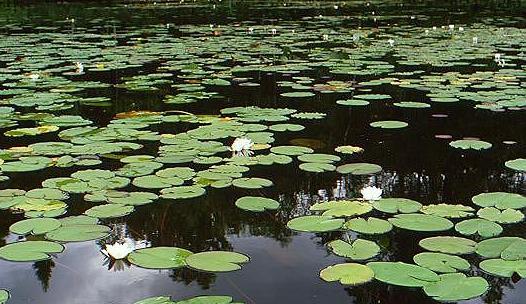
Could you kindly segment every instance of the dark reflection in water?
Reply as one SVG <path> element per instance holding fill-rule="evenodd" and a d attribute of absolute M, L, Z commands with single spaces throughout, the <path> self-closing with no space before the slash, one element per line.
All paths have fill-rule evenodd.
<path fill-rule="evenodd" d="M 338 145 L 355 145 L 366 149 L 362 155 L 345 157 L 346 161 L 365 161 L 381 165 L 385 171 L 372 177 L 341 176 L 335 173 L 311 174 L 298 170 L 297 164 L 285 166 L 260 166 L 251 170 L 251 175 L 271 179 L 276 186 L 261 190 L 258 194 L 279 200 L 282 206 L 278 212 L 254 214 L 237 209 L 233 203 L 243 195 L 255 195 L 254 191 L 211 189 L 205 197 L 181 203 L 162 200 L 153 204 L 137 207 L 134 213 L 120 220 L 105 221 L 113 230 L 112 239 L 97 242 L 67 243 L 65 252 L 52 260 L 33 263 L 11 263 L 0 260 L 0 287 L 9 289 L 13 295 L 9 303 L 66 303 L 70 304 L 103 303 L 126 304 L 149 296 L 170 295 L 177 299 L 203 294 L 228 295 L 247 303 L 354 303 L 359 304 L 388 303 L 435 303 L 419 289 L 398 288 L 375 281 L 355 288 L 325 283 L 317 277 L 320 269 L 345 260 L 328 253 L 325 243 L 344 236 L 340 233 L 314 235 L 294 233 L 284 226 L 291 218 L 309 213 L 309 206 L 319 201 L 359 196 L 359 190 L 367 184 L 383 188 L 385 197 L 407 197 L 424 203 L 468 203 L 473 195 L 486 191 L 526 192 L 525 175 L 505 169 L 503 161 L 524 156 L 526 137 L 523 110 L 500 113 L 473 110 L 471 105 L 433 105 L 432 109 L 401 109 L 379 102 L 363 109 L 336 106 L 335 101 L 346 96 L 342 94 L 318 97 L 312 102 L 287 102 L 276 98 L 275 81 L 290 80 L 290 76 L 259 75 L 262 88 L 227 88 L 221 92 L 224 97 L 213 102 L 188 105 L 183 109 L 195 113 L 217 114 L 222 107 L 252 105 L 296 108 L 302 111 L 325 112 L 328 116 L 320 121 L 307 121 L 305 131 L 300 134 L 276 134 L 276 143 L 283 144 L 305 139 L 317 146 L 316 151 L 330 153 Z M 65 16 L 83 16 L 87 25 L 101 20 L 99 8 L 107 16 L 106 29 L 110 34 L 116 25 L 122 31 L 122 21 L 129 21 L 133 27 L 171 22 L 181 24 L 222 20 L 227 23 L 236 19 L 219 19 L 229 15 L 244 21 L 249 11 L 240 6 L 221 8 L 211 16 L 207 14 L 209 6 L 179 9 L 179 18 L 173 16 L 174 9 L 132 9 L 119 6 L 112 8 L 69 6 L 37 6 L 32 9 L 10 5 L 0 15 L 0 20 L 9 23 L 24 21 L 53 25 Z M 211 250 L 234 250 L 249 255 L 252 259 L 241 271 L 222 274 L 209 274 L 186 269 L 156 271 L 138 268 L 122 261 L 112 264 L 99 251 L 105 242 L 111 242 L 120 238 L 153 246 L 178 246 L 195 252 Z M 115 113 L 132 110 L 169 110 L 160 100 L 169 88 L 154 94 L 139 94 L 111 88 L 104 93 L 115 101 L 112 109 L 80 107 L 79 114 L 105 125 Z M 381 260 L 411 262 L 413 255 L 421 251 L 417 240 L 431 235 L 395 230 L 387 235 L 372 237 L 382 248 Z M 491 285 L 489 292 L 481 298 L 463 303 L 524 303 L 526 282 L 487 276 L 474 266 L 468 274 L 483 276 Z M 447 140 L 434 137 L 446 134 L 458 139 L 467 136 L 479 137 L 495 144 L 491 150 L 480 152 L 463 152 L 449 148 Z M 7 188 L 35 188 L 49 176 L 68 176 L 75 169 L 37 171 L 29 181 L 21 174 L 14 174 L 9 182 L 1 184 Z M 292 20 L 325 12 L 327 8 L 298 8 L 287 10 L 255 10 L 253 18 L 264 24 L 270 16 Z M 427 101 L 426 97 L 412 91 L 403 91 L 390 85 L 375 86 L 375 93 L 389 93 L 397 101 Z M 386 132 L 368 128 L 369 121 L 389 119 L 405 120 L 411 125 L 406 129 Z M 22 217 L 0 210 L 0 234 L 2 244 L 15 240 L 16 236 L 9 234 L 8 227 Z M 118 72 L 89 75 L 85 78 L 113 83 L 119 76 L 136 75 L 137 69 Z M 465 14 L 453 15 L 444 7 L 434 10 L 432 18 L 445 22 L 468 19 Z M 68 214 L 79 214 L 92 206 L 76 194 L 69 201 Z M 506 226 L 504 235 L 525 236 L 525 224 Z M 2 137 L 2 148 L 29 143 L 34 139 L 14 140 Z M 156 127 L 161 132 L 176 132 L 173 125 L 166 124 Z M 412 7 L 414 14 L 429 13 L 428 8 Z M 506 7 L 517 15 L 516 2 L 509 1 Z M 106 169 L 116 168 L 117 164 L 110 161 L 104 164 Z M 476 266 L 479 260 L 475 255 L 466 257 Z M 159 64 L 153 64 L 142 71 L 154 71 Z M 142 150 L 156 153 L 158 147 L 152 146 Z M 493 5 L 477 1 L 478 5 L 489 9 Z M 384 12 L 400 13 L 387 5 Z M 315 77 L 323 77 L 327 72 L 317 70 Z M 490 11 L 482 10 L 477 17 L 483 17 Z M 52 136 L 42 136 L 41 140 L 55 140 Z M 507 140 L 517 141 L 514 145 L 503 144 Z M 373 211 L 372 216 L 386 217 Z M 31 27 L 18 30 L 30 32 Z M 359 81 L 368 79 L 339 79 Z M 138 190 L 132 186 L 126 190 Z"/>

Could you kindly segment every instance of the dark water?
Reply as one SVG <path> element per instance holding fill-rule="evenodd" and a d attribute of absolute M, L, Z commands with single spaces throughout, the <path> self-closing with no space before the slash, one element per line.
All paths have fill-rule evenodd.
<path fill-rule="evenodd" d="M 271 179 L 275 186 L 255 192 L 236 189 L 210 189 L 205 197 L 182 203 L 163 201 L 137 207 L 135 212 L 125 218 L 102 221 L 133 240 L 145 240 L 153 246 L 177 246 L 196 252 L 210 250 L 233 250 L 250 255 L 251 261 L 240 271 L 221 274 L 209 274 L 185 269 L 155 271 L 128 265 L 108 265 L 99 250 L 102 242 L 67 243 L 65 252 L 52 260 L 33 263 L 14 263 L 0 260 L 0 287 L 10 290 L 12 296 L 8 304 L 47 303 L 130 303 L 146 297 L 168 294 L 177 299 L 200 295 L 229 295 L 246 303 L 434 303 L 422 290 L 389 286 L 378 281 L 355 287 L 323 282 L 317 275 L 321 269 L 346 260 L 329 253 L 324 244 L 340 237 L 339 233 L 312 234 L 291 232 L 285 225 L 291 218 L 308 213 L 309 206 L 318 201 L 360 196 L 359 190 L 368 183 L 384 189 L 384 197 L 405 197 L 424 203 L 470 203 L 471 196 L 488 191 L 526 192 L 525 175 L 508 170 L 502 164 L 507 160 L 523 157 L 526 146 L 526 129 L 524 111 L 493 112 L 476 110 L 468 103 L 444 104 L 434 103 L 430 109 L 403 109 L 377 102 L 363 108 L 337 106 L 335 100 L 347 98 L 348 94 L 317 95 L 312 102 L 287 101 L 279 98 L 275 81 L 292 79 L 290 75 L 261 74 L 256 76 L 262 86 L 258 88 L 220 88 L 221 99 L 178 106 L 161 104 L 162 96 L 173 91 L 168 87 L 156 93 L 132 93 L 117 89 L 106 90 L 103 95 L 111 97 L 114 106 L 107 108 L 79 107 L 73 111 L 102 125 L 107 124 L 115 113 L 133 110 L 162 110 L 179 109 L 198 114 L 218 114 L 223 107 L 256 105 L 268 107 L 289 107 L 303 111 L 328 113 L 325 119 L 301 122 L 307 128 L 300 133 L 275 134 L 276 143 L 285 144 L 299 138 L 309 139 L 320 153 L 332 153 L 335 146 L 350 145 L 363 147 L 365 152 L 351 159 L 382 165 L 384 171 L 372 177 L 342 176 L 336 173 L 311 174 L 298 169 L 297 164 L 284 166 L 257 166 L 251 170 L 251 175 Z M 223 3 L 213 10 L 209 4 L 199 7 L 168 8 L 161 4 L 145 7 L 102 6 L 98 4 L 31 4 L 18 6 L 8 3 L 0 7 L 2 23 L 23 25 L 19 28 L 3 27 L 4 35 L 33 32 L 36 25 L 59 25 L 58 31 L 69 31 L 68 26 L 61 23 L 67 17 L 76 19 L 79 27 L 95 26 L 92 31 L 122 32 L 150 24 L 188 24 L 229 23 L 251 20 L 257 24 L 279 24 L 278 19 L 292 20 L 331 12 L 329 6 L 320 2 L 311 2 L 293 10 L 271 6 L 250 9 L 240 5 Z M 492 13 L 506 17 L 519 16 L 525 12 L 520 1 L 457 3 L 451 6 L 432 2 L 425 4 L 406 3 L 402 11 L 394 4 L 373 4 L 385 15 L 429 14 L 428 24 L 483 20 Z M 382 246 L 381 260 L 411 262 L 414 254 L 422 251 L 417 240 L 430 235 L 396 229 L 386 235 L 370 238 Z M 475 267 L 468 274 L 483 276 L 492 288 L 482 297 L 464 303 L 526 303 L 525 282 L 486 275 Z M 48 177 L 67 176 L 76 169 L 54 169 L 27 174 L 10 174 L 11 180 L 0 185 L 1 189 L 8 188 L 33 189 Z M 249 213 L 236 208 L 233 203 L 238 197 L 258 194 L 279 200 L 282 206 L 278 212 Z M 453 139 L 476 136 L 494 144 L 491 150 L 479 152 L 462 152 L 448 146 L 449 140 L 436 138 L 440 134 L 451 135 Z M 86 73 L 85 79 L 114 83 L 122 77 L 156 71 L 156 63 L 150 66 L 118 72 Z M 395 101 L 430 101 L 426 96 L 390 85 L 373 87 L 373 93 L 389 93 Z M 9 233 L 9 226 L 23 217 L 0 210 L 0 234 L 5 244 L 18 237 Z M 386 132 L 369 127 L 369 122 L 390 119 L 406 121 L 411 125 L 405 129 Z M 1 148 L 57 139 L 53 134 L 23 140 L 1 137 Z M 93 205 L 74 194 L 68 202 L 68 214 L 80 214 Z M 336 13 L 357 16 L 370 9 L 360 3 Z M 506 227 L 503 235 L 524 236 L 526 225 L 518 224 Z M 171 125 L 160 125 L 158 131 L 175 133 Z M 110 161 L 104 163 L 104 168 L 116 168 L 117 164 Z M 478 258 L 474 255 L 466 257 L 476 266 Z M 315 77 L 323 77 L 328 74 L 317 70 Z M 155 146 L 140 151 L 155 151 Z M 141 191 L 131 185 L 127 190 Z M 100 92 L 92 92 L 93 96 L 100 96 Z M 444 113 L 448 117 L 433 117 Z M 511 145 L 502 141 L 518 142 Z"/>

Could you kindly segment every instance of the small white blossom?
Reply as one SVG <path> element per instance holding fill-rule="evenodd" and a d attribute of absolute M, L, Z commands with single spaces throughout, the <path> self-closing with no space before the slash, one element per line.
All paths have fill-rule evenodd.
<path fill-rule="evenodd" d="M 132 244 L 127 242 L 125 243 L 116 243 L 112 245 L 110 244 L 106 244 L 104 249 L 100 251 L 107 256 L 117 260 L 123 259 L 127 257 L 129 253 L 131 253 L 135 248 L 136 247 Z"/>
<path fill-rule="evenodd" d="M 369 201 L 382 199 L 381 198 L 382 192 L 383 192 L 382 189 L 373 186 L 369 186 L 360 190 L 360 194 L 361 193 L 364 200 L 369 200 Z"/>
<path fill-rule="evenodd" d="M 389 39 L 388 42 L 390 47 L 393 47 L 395 42 L 394 39 Z"/>
<path fill-rule="evenodd" d="M 251 150 L 254 144 L 252 140 L 248 138 L 236 138 L 229 149 L 231 151 L 232 151 L 235 156 L 250 156 L 254 153 Z"/>

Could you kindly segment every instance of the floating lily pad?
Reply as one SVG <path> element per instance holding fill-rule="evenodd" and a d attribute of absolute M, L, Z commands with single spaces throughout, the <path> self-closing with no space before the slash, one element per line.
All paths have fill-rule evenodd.
<path fill-rule="evenodd" d="M 518 237 L 498 237 L 500 238 L 495 238 L 484 240 L 478 243 L 476 247 L 476 253 L 483 257 L 488 258 L 500 258 L 504 260 L 515 260 L 526 259 L 526 240 L 522 238 Z"/>
<path fill-rule="evenodd" d="M 76 220 L 71 223 L 62 222 L 62 226 L 50 232 L 46 233 L 45 238 L 53 241 L 66 242 L 81 242 L 91 240 L 95 240 L 104 238 L 108 236 L 110 231 L 109 227 L 103 225 L 89 224 L 84 224 L 84 222 L 80 222 L 78 225 Z"/>
<path fill-rule="evenodd" d="M 482 193 L 472 197 L 472 201 L 477 205 L 483 207 L 495 207 L 499 209 L 520 209 L 526 207 L 526 196 L 521 195 L 519 194 L 503 192 L 491 192 L 487 193 Z"/>
<path fill-rule="evenodd" d="M 273 153 L 286 155 L 293 156 L 297 156 L 305 154 L 313 153 L 315 151 L 311 149 L 311 148 L 299 146 L 276 146 L 278 147 L 273 147 L 269 150 Z"/>
<path fill-rule="evenodd" d="M 401 121 L 387 120 L 385 121 L 377 121 L 370 123 L 370 126 L 375 128 L 390 129 L 394 129 L 403 128 L 408 126 L 408 123 Z"/>
<path fill-rule="evenodd" d="M 234 203 L 238 208 L 249 211 L 257 212 L 261 212 L 267 210 L 274 210 L 279 208 L 280 204 L 276 201 L 272 199 L 268 198 L 260 197 L 248 196 L 240 198 Z"/>
<path fill-rule="evenodd" d="M 424 292 L 429 296 L 438 301 L 448 301 L 446 302 L 466 300 L 478 297 L 485 293 L 490 288 L 488 283 L 483 277 L 466 277 L 466 275 L 461 273 L 452 273 L 440 275 L 440 280 L 423 286 Z"/>
<path fill-rule="evenodd" d="M 25 262 L 46 260 L 51 258 L 51 254 L 61 253 L 64 249 L 62 245 L 54 242 L 46 241 L 25 241 L 13 243 L 0 247 L 0 258 L 10 261 L 21 262 Z"/>
<path fill-rule="evenodd" d="M 308 216 L 304 216 L 295 218 L 291 220 L 287 223 L 287 227 L 293 230 L 307 232 L 324 232 L 337 230 L 341 228 L 344 223 L 344 219 L 336 219 L 330 216 L 321 216 L 312 215 Z"/>
<path fill-rule="evenodd" d="M 205 189 L 197 185 L 190 186 L 182 186 L 167 188 L 161 190 L 161 197 L 165 199 L 188 199 L 198 197 L 203 195 L 207 192 Z"/>
<path fill-rule="evenodd" d="M 309 163 L 332 163 L 340 161 L 342 159 L 338 156 L 329 154 L 313 153 L 311 154 L 305 154 L 298 156 L 298 160 Z"/>
<path fill-rule="evenodd" d="M 347 145 L 348 146 L 339 146 L 334 149 L 337 152 L 345 154 L 349 154 L 360 153 L 364 151 L 364 149 L 360 147 L 355 146 L 351 146 Z"/>
<path fill-rule="evenodd" d="M 436 273 L 426 268 L 416 265 L 399 262 L 370 262 L 365 264 L 374 271 L 374 277 L 378 280 L 390 284 L 409 287 L 422 287 L 430 283 L 439 281 L 440 279 Z"/>
<path fill-rule="evenodd" d="M 344 224 L 344 228 L 360 233 L 365 234 L 383 234 L 388 232 L 392 230 L 393 226 L 390 222 L 379 218 L 370 217 L 366 219 L 362 218 L 354 218 L 349 220 Z"/>
<path fill-rule="evenodd" d="M 190 267 L 197 270 L 213 272 L 226 272 L 233 271 L 241 269 L 240 265 L 249 262 L 249 257 L 245 255 L 236 252 L 222 251 L 209 251 L 207 252 L 196 253 L 191 255 L 186 258 L 186 264 Z"/>
<path fill-rule="evenodd" d="M 22 235 L 32 234 L 35 235 L 43 234 L 55 230 L 61 226 L 61 221 L 51 218 L 35 218 L 33 219 L 28 219 L 17 222 L 10 226 L 9 229 L 11 232 Z"/>
<path fill-rule="evenodd" d="M 427 205 L 422 207 L 421 210 L 422 213 L 426 214 L 439 216 L 447 218 L 463 218 L 473 216 L 474 209 L 470 207 L 459 204 L 434 204 L 432 205 Z"/>
<path fill-rule="evenodd" d="M 256 189 L 272 186 L 273 182 L 267 179 L 261 178 L 240 178 L 232 181 L 232 185 L 239 188 Z"/>
<path fill-rule="evenodd" d="M 373 202 L 373 207 L 377 210 L 387 213 L 414 213 L 418 211 L 422 208 L 422 204 L 416 201 L 404 198 L 384 198 Z"/>
<path fill-rule="evenodd" d="M 481 218 L 502 224 L 508 224 L 521 222 L 524 218 L 524 214 L 521 211 L 513 209 L 508 209 L 500 210 L 496 208 L 492 207 L 486 207 L 478 210 L 477 215 Z"/>
<path fill-rule="evenodd" d="M 398 107 L 405 108 L 428 108 L 432 106 L 427 103 L 419 102 L 399 102 L 392 104 Z"/>
<path fill-rule="evenodd" d="M 140 267 L 154 269 L 165 269 L 178 268 L 186 266 L 186 258 L 192 255 L 192 252 L 178 247 L 154 247 L 152 248 L 145 248 L 136 250 L 130 253 L 127 258 L 130 263 Z"/>
<path fill-rule="evenodd" d="M 0 304 L 6 304 L 10 297 L 10 295 L 9 291 L 4 289 L 0 289 Z"/>
<path fill-rule="evenodd" d="M 459 271 L 465 271 L 469 270 L 471 266 L 468 261 L 458 256 L 441 253 L 431 252 L 425 252 L 417 254 L 413 258 L 414 262 L 418 265 L 439 273 L 451 273 Z"/>
<path fill-rule="evenodd" d="M 307 163 L 303 163 L 299 165 L 299 168 L 304 171 L 317 173 L 328 172 L 336 170 L 336 166 L 333 165 L 329 163 L 318 163 L 311 162 Z"/>
<path fill-rule="evenodd" d="M 374 257 L 379 254 L 380 248 L 375 242 L 367 240 L 360 239 L 356 239 L 350 243 L 342 240 L 336 240 L 328 243 L 328 247 L 334 254 L 354 260 L 366 260 Z"/>
<path fill-rule="evenodd" d="M 519 159 L 510 160 L 505 162 L 505 166 L 511 169 L 518 171 L 526 172 L 526 159 L 522 158 L 517 158 Z"/>
<path fill-rule="evenodd" d="M 129 205 L 111 204 L 106 204 L 104 205 L 95 206 L 85 211 L 84 214 L 92 217 L 101 218 L 110 218 L 121 217 L 129 214 L 134 211 L 134 207 Z"/>
<path fill-rule="evenodd" d="M 450 229 L 453 227 L 453 223 L 447 219 L 440 217 L 431 215 L 417 214 L 398 214 L 393 218 L 388 219 L 393 225 L 399 228 L 410 230 L 431 232 L 432 231 L 445 231 Z"/>
<path fill-rule="evenodd" d="M 457 223 L 455 226 L 455 230 L 460 233 L 464 235 L 478 235 L 484 238 L 487 238 L 497 236 L 502 233 L 503 229 L 502 226 L 494 222 L 484 219 L 470 219 Z"/>
<path fill-rule="evenodd" d="M 480 262 L 479 267 L 483 270 L 493 275 L 511 278 L 516 272 L 521 278 L 526 278 L 526 260 L 514 260 L 512 261 L 500 259 L 488 259 Z"/>
<path fill-rule="evenodd" d="M 478 140 L 465 139 L 461 140 L 458 140 L 450 142 L 449 145 L 452 147 L 465 150 L 469 149 L 478 150 L 483 150 L 488 149 L 492 147 L 492 144 L 484 141 Z"/>
<path fill-rule="evenodd" d="M 377 173 L 381 171 L 382 171 L 382 167 L 378 165 L 369 163 L 353 163 L 349 164 L 345 164 L 337 167 L 336 171 L 342 174 L 363 175 L 369 175 Z"/>
<path fill-rule="evenodd" d="M 355 263 L 344 263 L 330 266 L 320 271 L 320 278 L 328 282 L 333 282 L 337 281 L 344 285 L 357 285 L 362 284 L 368 282 L 372 280 L 374 276 L 373 270 L 367 266 Z"/>
<path fill-rule="evenodd" d="M 474 252 L 477 244 L 475 241 L 468 239 L 459 237 L 445 236 L 439 236 L 427 238 L 420 240 L 419 245 L 423 248 L 430 251 L 434 251 L 443 253 L 454 254 L 468 254 Z"/>

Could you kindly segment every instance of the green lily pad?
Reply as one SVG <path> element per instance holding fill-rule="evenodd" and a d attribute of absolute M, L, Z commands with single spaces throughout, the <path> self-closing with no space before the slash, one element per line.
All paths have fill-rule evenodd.
<path fill-rule="evenodd" d="M 188 199 L 198 197 L 203 195 L 207 192 L 205 189 L 197 185 L 190 186 L 182 186 L 167 188 L 161 190 L 161 197 L 165 199 Z"/>
<path fill-rule="evenodd" d="M 64 249 L 62 245 L 54 242 L 44 241 L 25 241 L 13 243 L 0 247 L 0 258 L 10 261 L 21 262 L 25 262 L 46 260 L 51 258 L 51 254 L 61 253 Z"/>
<path fill-rule="evenodd" d="M 483 150 L 488 149 L 492 147 L 491 143 L 479 140 L 464 139 L 462 140 L 458 140 L 450 142 L 449 145 L 452 147 L 465 150 L 469 149 L 478 150 Z"/>
<path fill-rule="evenodd" d="M 526 172 L 526 159 L 522 158 L 517 158 L 519 159 L 510 160 L 505 162 L 505 166 L 511 169 L 518 171 Z"/>
<path fill-rule="evenodd" d="M 193 254 L 192 252 L 178 247 L 154 247 L 152 248 L 145 248 L 136 250 L 130 253 L 127 258 L 129 262 L 137 266 L 152 269 L 165 269 L 178 268 L 186 266 L 186 258 Z"/>
<path fill-rule="evenodd" d="M 390 284 L 409 287 L 422 287 L 430 283 L 439 281 L 440 279 L 436 273 L 426 268 L 416 265 L 399 262 L 370 262 L 365 264 L 374 271 L 374 277 L 378 280 Z"/>
<path fill-rule="evenodd" d="M 398 107 L 405 108 L 428 108 L 432 106 L 427 103 L 419 102 L 399 102 L 392 104 Z"/>
<path fill-rule="evenodd" d="M 334 254 L 354 260 L 366 260 L 374 257 L 378 255 L 380 251 L 380 247 L 374 242 L 368 240 L 358 239 L 351 242 L 351 243 L 340 240 L 331 241 L 328 245 L 328 247 Z"/>
<path fill-rule="evenodd" d="M 165 296 L 160 296 L 158 297 L 152 297 L 144 299 L 141 300 L 134 303 L 135 304 L 174 304 L 175 302 L 170 299 L 172 298 Z"/>
<path fill-rule="evenodd" d="M 134 211 L 134 206 L 127 205 L 113 204 L 107 204 L 103 205 L 95 206 L 85 211 L 84 214 L 92 217 L 101 218 L 112 218 L 126 216 Z"/>
<path fill-rule="evenodd" d="M 486 207 L 478 210 L 477 215 L 481 218 L 502 224 L 508 224 L 521 222 L 524 218 L 524 214 L 520 210 L 510 209 L 499 210 L 499 209 L 492 207 Z"/>
<path fill-rule="evenodd" d="M 298 160 L 302 162 L 311 163 L 331 163 L 340 161 L 342 159 L 338 156 L 329 154 L 314 153 L 310 153 L 312 154 L 305 154 L 298 156 Z"/>
<path fill-rule="evenodd" d="M 500 258 L 504 260 L 515 260 L 526 259 L 526 239 L 518 237 L 498 237 L 500 238 L 495 238 L 484 240 L 478 243 L 476 247 L 476 253 L 483 257 L 488 258 Z"/>
<path fill-rule="evenodd" d="M 488 193 L 482 193 L 472 197 L 472 201 L 477 205 L 483 207 L 495 207 L 499 209 L 520 209 L 526 207 L 526 196 L 518 194 L 505 192 L 490 192 Z"/>
<path fill-rule="evenodd" d="M 494 222 L 484 219 L 470 219 L 457 223 L 455 226 L 455 230 L 460 233 L 464 235 L 478 235 L 484 238 L 487 238 L 497 236 L 502 233 L 503 229 L 502 226 Z"/>
<path fill-rule="evenodd" d="M 273 182 L 267 179 L 261 178 L 239 178 L 232 181 L 232 185 L 239 188 L 256 189 L 272 186 Z"/>
<path fill-rule="evenodd" d="M 91 240 L 95 240 L 104 238 L 108 236 L 110 231 L 110 228 L 104 225 L 90 224 L 75 224 L 78 221 L 73 221 L 69 223 L 62 221 L 62 226 L 50 232 L 46 233 L 45 238 L 53 241 L 66 242 L 81 242 Z"/>
<path fill-rule="evenodd" d="M 353 163 L 349 164 L 345 164 L 337 167 L 336 171 L 339 173 L 343 174 L 362 175 L 369 175 L 377 173 L 381 171 L 382 171 L 382 167 L 378 165 L 369 163 Z"/>
<path fill-rule="evenodd" d="M 212 272 L 227 272 L 231 271 L 240 270 L 241 268 L 240 264 L 248 263 L 249 257 L 245 255 L 236 252 L 222 251 L 209 251 L 207 252 L 196 253 L 191 255 L 186 258 L 186 264 L 190 267 L 197 270 Z"/>
<path fill-rule="evenodd" d="M 9 291 L 4 289 L 0 289 L 0 304 L 6 304 L 10 297 L 10 295 Z"/>
<path fill-rule="evenodd" d="M 234 203 L 238 208 L 249 211 L 257 212 L 261 212 L 267 210 L 274 210 L 279 208 L 280 204 L 276 201 L 272 199 L 268 198 L 260 197 L 248 196 L 240 198 Z"/>
<path fill-rule="evenodd" d="M 31 219 L 26 219 L 15 223 L 8 228 L 13 233 L 24 235 L 31 234 L 35 235 L 44 234 L 51 231 L 55 230 L 61 226 L 61 221 L 51 218 L 35 218 Z"/>
<path fill-rule="evenodd" d="M 521 278 L 526 278 L 526 260 L 514 260 L 512 261 L 500 259 L 489 259 L 480 262 L 479 267 L 486 272 L 490 273 L 490 274 L 502 277 L 506 277 L 511 278 L 516 272 Z"/>
<path fill-rule="evenodd" d="M 408 126 L 408 123 L 401 121 L 385 120 L 387 121 L 377 121 L 370 123 L 370 126 L 375 128 L 390 129 L 394 129 L 403 128 Z"/>
<path fill-rule="evenodd" d="M 301 146 L 279 146 L 275 147 L 273 147 L 269 150 L 273 153 L 291 156 L 297 156 L 305 154 L 313 153 L 315 151 L 310 148 Z"/>
<path fill-rule="evenodd" d="M 440 275 L 440 280 L 423 286 L 424 292 L 429 296 L 438 301 L 448 302 L 466 300 L 478 297 L 485 293 L 490 288 L 488 283 L 483 277 L 466 277 L 466 275 L 461 273 L 452 273 Z"/>
<path fill-rule="evenodd" d="M 440 217 L 432 215 L 416 214 L 398 214 L 394 217 L 387 220 L 396 227 L 403 229 L 428 232 L 435 231 L 445 231 L 450 229 L 453 227 L 453 223 L 447 219 Z"/>
<path fill-rule="evenodd" d="M 357 285 L 361 284 L 366 283 L 372 280 L 374 276 L 373 270 L 367 266 L 355 263 L 343 263 L 341 264 L 331 265 L 320 271 L 319 277 L 327 282 L 333 282 L 337 281 L 344 285 Z"/>
<path fill-rule="evenodd" d="M 425 252 L 417 254 L 413 258 L 414 262 L 418 265 L 429 269 L 435 272 L 442 273 L 453 273 L 459 271 L 466 271 L 470 269 L 470 263 L 466 260 L 458 256 L 441 253 L 431 252 Z"/>
<path fill-rule="evenodd" d="M 474 209 L 470 207 L 459 204 L 453 205 L 455 204 L 434 204 L 428 205 L 422 207 L 420 211 L 425 214 L 434 215 L 447 218 L 463 218 L 473 216 Z"/>
<path fill-rule="evenodd" d="M 304 171 L 316 173 L 329 172 L 336 170 L 336 166 L 333 165 L 328 163 L 312 163 L 308 162 L 310 163 L 303 163 L 299 165 L 299 168 Z"/>
<path fill-rule="evenodd" d="M 418 211 L 422 208 L 422 204 L 416 201 L 404 198 L 384 198 L 373 202 L 373 207 L 377 210 L 382 212 L 394 214 L 397 213 L 414 213 Z"/>
<path fill-rule="evenodd" d="M 235 303 L 233 302 L 233 298 L 228 296 L 199 296 L 191 298 L 188 299 L 175 302 L 172 303 L 176 304 L 243 304 L 241 303 Z M 163 304 L 165 303 L 160 303 Z"/>
<path fill-rule="evenodd" d="M 293 230 L 307 232 L 324 232 L 337 230 L 341 228 L 344 223 L 344 219 L 336 219 L 330 216 L 325 216 L 309 215 L 295 218 L 291 220 L 287 223 L 287 227 Z"/>
<path fill-rule="evenodd" d="M 365 234 L 383 234 L 388 232 L 392 230 L 393 226 L 390 222 L 379 218 L 370 217 L 366 219 L 362 218 L 354 218 L 349 220 L 344 224 L 344 228 L 360 233 Z"/>
<path fill-rule="evenodd" d="M 419 245 L 423 248 L 430 251 L 434 251 L 443 253 L 454 254 L 467 254 L 471 253 L 475 251 L 476 242 L 469 239 L 459 237 L 445 236 L 439 236 L 427 238 L 420 240 Z"/>

